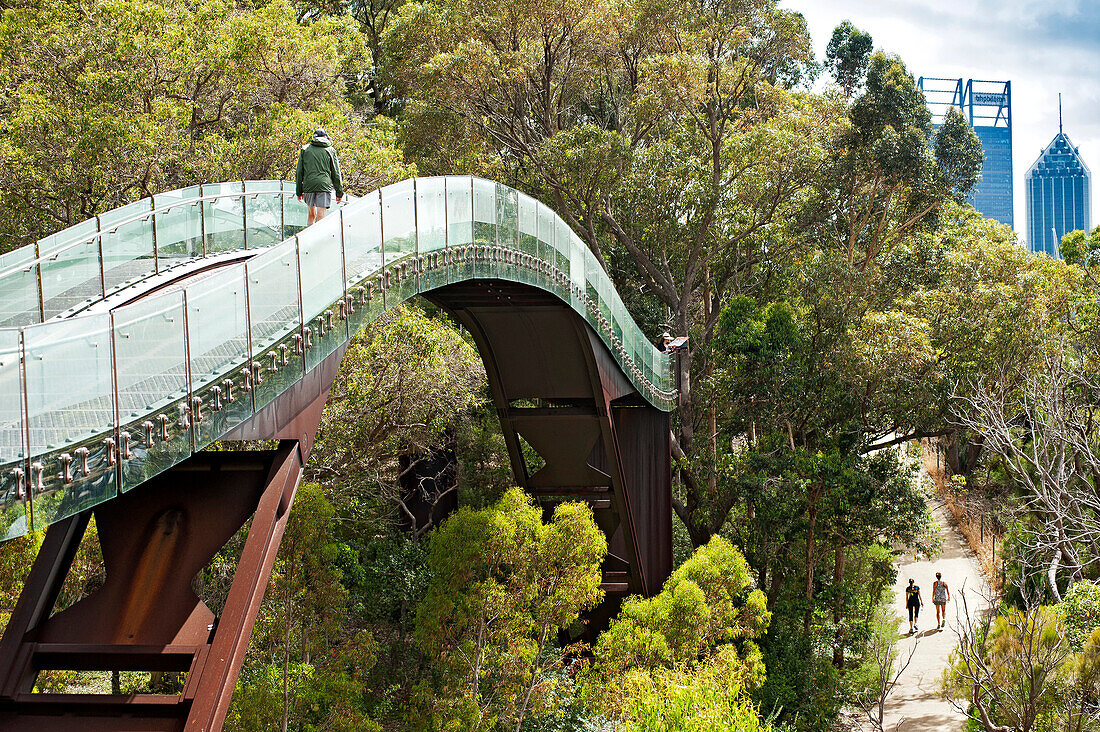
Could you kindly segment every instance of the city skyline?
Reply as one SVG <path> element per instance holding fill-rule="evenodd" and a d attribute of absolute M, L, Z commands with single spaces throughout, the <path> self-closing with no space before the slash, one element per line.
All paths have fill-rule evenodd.
<path fill-rule="evenodd" d="M 1024 242 L 1027 238 L 1026 193 L 1025 177 L 1028 169 L 1058 133 L 1058 92 L 1063 94 L 1064 129 L 1079 149 L 1083 161 L 1093 167 L 1100 165 L 1100 81 L 1095 72 L 1100 63 L 1100 4 L 1076 1 L 977 0 L 967 4 L 949 4 L 933 0 L 910 0 L 906 2 L 875 2 L 871 0 L 787 0 L 780 5 L 805 15 L 818 59 L 822 58 L 834 27 L 846 19 L 872 35 L 876 48 L 899 55 L 913 76 L 979 79 L 1000 79 L 1012 81 L 1013 144 L 1014 228 Z M 1096 211 L 1096 192 L 1092 192 L 1092 210 Z"/>

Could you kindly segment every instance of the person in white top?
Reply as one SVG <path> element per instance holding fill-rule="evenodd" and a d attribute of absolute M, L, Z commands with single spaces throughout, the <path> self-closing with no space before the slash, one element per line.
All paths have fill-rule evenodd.
<path fill-rule="evenodd" d="M 946 613 L 946 605 L 950 600 L 950 593 L 946 582 L 942 582 L 941 573 L 936 572 L 936 580 L 933 584 L 932 600 L 936 611 L 936 617 L 937 627 L 941 628 L 945 626 L 947 618 Z"/>

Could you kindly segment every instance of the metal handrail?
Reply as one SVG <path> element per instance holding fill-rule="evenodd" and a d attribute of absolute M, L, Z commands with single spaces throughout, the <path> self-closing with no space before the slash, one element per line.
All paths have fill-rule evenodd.
<path fill-rule="evenodd" d="M 0 510 L 8 512 L 15 500 L 34 505 L 47 523 L 96 504 L 165 470 L 261 409 L 306 374 L 364 324 L 420 291 L 471 278 L 500 277 L 532 285 L 558 296 L 590 324 L 642 398 L 667 412 L 675 402 L 667 354 L 660 354 L 635 325 L 607 275 L 577 235 L 548 207 L 502 184 L 466 177 L 414 179 L 402 188 L 387 187 L 335 212 L 321 225 L 256 251 L 257 257 L 240 267 L 240 294 L 230 273 L 219 287 L 234 287 L 235 308 L 247 320 L 239 325 L 208 315 L 199 318 L 203 331 L 189 324 L 189 302 L 197 305 L 212 293 L 184 285 L 179 304 L 163 300 L 164 313 L 180 310 L 183 326 L 159 330 L 135 369 L 134 354 L 115 356 L 119 338 L 129 338 L 115 321 L 128 310 L 113 312 L 106 324 L 93 313 L 55 321 L 63 340 L 37 330 L 33 352 L 28 331 L 42 324 L 0 329 L 17 346 L 19 373 L 0 372 L 21 393 L 20 456 L 0 470 Z M 63 390 L 70 373 L 83 380 L 84 351 L 62 351 L 46 370 L 31 376 L 32 352 L 40 357 L 75 334 L 109 348 L 88 359 L 89 378 L 110 370 L 110 396 L 94 381 L 76 397 L 66 397 Z M 118 227 L 179 206 L 228 197 L 237 199 L 268 194 L 292 195 L 288 190 L 226 192 L 183 199 L 118 222 Z M 237 341 L 229 352 L 204 366 L 202 378 L 193 378 L 192 347 L 204 342 L 203 357 Z M 48 419 L 71 410 L 78 418 L 62 430 Z M 452 190 L 456 195 L 458 217 L 452 220 Z M 148 322 L 148 316 L 134 314 L 131 324 Z M 15 391 L 0 392 L 10 407 Z M 100 231 L 83 239 L 87 243 L 108 232 Z M 32 382 L 38 402 L 31 412 Z M 289 282 L 280 264 L 292 268 Z M 183 356 L 172 354 L 182 340 Z M 241 218 L 246 238 L 250 221 Z M 117 381 L 126 378 L 125 394 Z"/>
<path fill-rule="evenodd" d="M 261 195 L 277 195 L 291 197 L 295 195 L 292 191 L 278 190 L 269 191 L 221 193 L 178 200 L 170 205 L 151 209 L 135 216 L 113 223 L 109 229 L 97 231 L 68 243 L 47 255 L 39 255 L 34 259 L 0 272 L 0 280 L 12 274 L 31 271 L 34 266 L 57 259 L 61 254 L 80 245 L 89 243 L 106 234 L 113 234 L 122 226 L 139 221 L 143 221 L 158 213 L 166 213 L 180 206 L 227 198 L 239 199 L 247 197 L 257 197 Z"/>

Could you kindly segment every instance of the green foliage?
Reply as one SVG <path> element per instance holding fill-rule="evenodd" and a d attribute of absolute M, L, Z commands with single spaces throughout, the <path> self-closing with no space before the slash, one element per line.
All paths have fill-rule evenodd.
<path fill-rule="evenodd" d="M 835 28 L 826 50 L 825 65 L 839 86 L 850 96 L 863 79 L 873 47 L 873 40 L 869 34 L 857 28 L 849 21 L 844 21 Z"/>
<path fill-rule="evenodd" d="M 1063 600 L 1058 606 L 1061 612 L 1067 640 L 1073 648 L 1080 649 L 1100 626 L 1100 582 L 1085 580 L 1075 584 L 1066 594 Z"/>
<path fill-rule="evenodd" d="M 463 508 L 449 518 L 429 539 L 428 564 L 431 578 L 426 595 L 417 612 L 416 639 L 420 648 L 436 665 L 435 692 L 424 686 L 426 713 L 445 729 L 493 729 L 499 724 L 520 725 L 529 712 L 537 715 L 553 712 L 554 693 L 547 671 L 563 663 L 561 651 L 553 651 L 548 644 L 559 630 L 572 624 L 582 611 L 593 606 L 602 596 L 600 566 L 608 546 L 585 503 L 559 503 L 549 523 L 543 523 L 540 509 L 518 489 L 512 489 L 493 507 L 479 510 Z"/>
<path fill-rule="evenodd" d="M 274 729 L 321 730 L 336 732 L 380 732 L 382 727 L 363 710 L 363 676 L 374 666 L 377 646 L 368 635 L 361 635 L 342 648 L 334 663 L 324 666 L 296 663 L 286 666 L 271 664 L 252 669 L 241 676 L 225 726 L 231 732 L 267 732 Z M 287 687 L 295 690 L 291 708 L 284 708 L 284 692 Z"/>
<path fill-rule="evenodd" d="M 327 128 L 340 150 L 347 185 L 357 190 L 409 175 L 395 146 L 395 130 L 388 122 L 367 126 L 345 102 L 337 76 L 363 68 L 370 61 L 361 33 L 350 17 L 329 17 L 308 25 L 299 24 L 287 0 L 276 0 L 252 8 L 223 0 L 139 0 L 135 2 L 99 0 L 78 4 L 51 1 L 8 5 L 0 22 L 0 83 L 4 123 L 0 128 L 0 247 L 5 251 L 140 197 L 196 183 L 289 176 L 294 170 L 298 148 L 316 126 Z"/>
<path fill-rule="evenodd" d="M 593 665 L 587 673 L 586 697 L 600 710 L 626 723 L 629 729 L 703 729 L 709 723 L 719 729 L 736 729 L 747 723 L 758 725 L 759 720 L 745 693 L 763 682 L 764 668 L 756 641 L 764 634 L 771 619 L 763 593 L 753 588 L 754 578 L 742 554 L 727 541 L 717 536 L 698 550 L 672 574 L 659 594 L 652 598 L 628 597 L 619 614 L 596 642 Z M 698 709 L 693 722 L 690 709 Z"/>
<path fill-rule="evenodd" d="M 331 651 L 338 638 L 344 617 L 344 605 L 347 593 L 335 562 L 342 549 L 333 536 L 335 510 L 318 484 L 304 483 L 299 487 L 253 634 L 252 653 L 272 659 L 242 674 L 231 715 L 241 729 L 271 729 L 271 719 L 306 719 L 325 712 L 313 696 L 328 694 L 336 698 L 345 693 L 328 687 L 342 682 L 336 677 L 316 674 L 311 658 Z"/>
<path fill-rule="evenodd" d="M 773 620 L 767 636 L 761 641 L 764 650 L 763 661 L 767 670 L 767 680 L 754 696 L 763 713 L 780 715 L 780 719 L 796 730 L 813 730 L 823 728 L 836 718 L 845 701 L 844 690 L 840 671 L 815 647 L 815 643 L 822 640 L 820 631 L 813 634 L 805 634 L 798 606 L 792 608 L 775 604 Z"/>
<path fill-rule="evenodd" d="M 1081 265 L 1090 269 L 1096 262 L 1097 254 L 1100 250 L 1100 225 L 1089 232 L 1081 230 L 1069 232 L 1063 236 L 1059 248 L 1059 252 L 1062 259 L 1069 263 Z"/>
<path fill-rule="evenodd" d="M 430 317 L 417 306 L 401 306 L 392 310 L 384 322 L 364 331 L 348 347 L 339 376 L 331 389 L 309 468 L 312 478 L 329 483 L 338 482 L 342 488 L 339 500 L 349 502 L 349 510 L 393 517 L 401 499 L 398 482 L 399 458 L 423 455 L 442 443 L 446 432 L 482 402 L 486 376 L 478 354 L 443 316 Z M 421 534 L 428 527 L 416 527 Z"/>
<path fill-rule="evenodd" d="M 1065 640 L 1058 609 L 1050 606 L 1034 606 L 1024 610 L 1009 608 L 974 628 L 973 632 L 951 656 L 952 664 L 945 673 L 945 692 L 950 698 L 970 700 L 973 717 L 988 719 L 991 725 L 1008 725 L 1010 729 L 1030 729 L 1037 725 L 1042 729 L 1080 729 L 1073 726 L 1062 726 L 1081 709 L 1077 685 L 1069 675 L 1073 666 L 1073 657 Z"/>
<path fill-rule="evenodd" d="M 756 732 L 770 729 L 761 719 L 757 709 L 744 693 L 744 685 L 741 677 L 743 662 L 732 648 L 727 647 L 721 650 L 708 662 L 689 671 L 660 668 L 647 672 L 628 672 L 622 679 L 622 694 L 626 700 L 624 729 L 639 732 Z"/>
<path fill-rule="evenodd" d="M 933 149 L 947 188 L 952 191 L 956 202 L 961 204 L 965 202 L 968 194 L 980 178 L 984 156 L 980 141 L 973 129 L 966 120 L 961 111 L 952 106 L 948 111 L 934 136 Z"/>

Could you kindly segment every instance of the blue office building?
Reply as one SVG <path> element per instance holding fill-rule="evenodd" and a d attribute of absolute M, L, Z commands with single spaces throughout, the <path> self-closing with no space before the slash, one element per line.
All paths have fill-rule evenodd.
<path fill-rule="evenodd" d="M 1010 226 L 1014 225 L 1012 152 L 1011 82 L 920 77 L 917 85 L 924 94 L 937 128 L 951 107 L 959 109 L 974 129 L 981 143 L 985 156 L 980 180 L 971 192 L 971 202 L 982 215 Z"/>
<path fill-rule="evenodd" d="M 1074 230 L 1091 228 L 1091 174 L 1074 145 L 1062 129 L 1061 113 L 1059 109 L 1059 132 L 1028 171 L 1025 177 L 1028 215 L 1027 239 L 1031 252 L 1045 252 L 1054 258 L 1059 256 L 1059 246 L 1062 236 Z"/>

